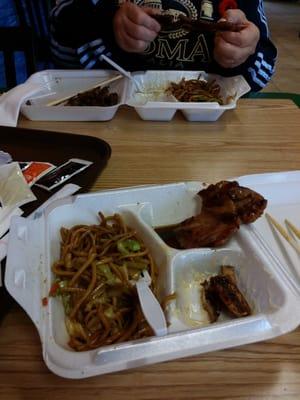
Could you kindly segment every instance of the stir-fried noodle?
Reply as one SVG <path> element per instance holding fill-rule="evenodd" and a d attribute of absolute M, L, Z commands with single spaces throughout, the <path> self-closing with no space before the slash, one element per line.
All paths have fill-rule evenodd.
<path fill-rule="evenodd" d="M 56 279 L 50 291 L 50 295 L 62 297 L 66 318 L 66 327 L 70 337 L 69 346 L 78 351 L 93 349 L 101 346 L 149 336 L 153 333 L 142 313 L 134 283 L 139 278 L 142 271 L 147 269 L 152 279 L 151 288 L 155 292 L 157 272 L 152 258 L 144 244 L 136 235 L 134 230 L 126 226 L 119 213 L 105 218 L 100 212 L 100 225 L 78 225 L 69 229 L 61 228 L 61 250 L 60 259 L 52 265 L 52 270 Z"/>
<path fill-rule="evenodd" d="M 180 82 L 176 83 L 172 81 L 167 89 L 167 92 L 173 95 L 178 101 L 185 102 L 217 102 L 221 105 L 223 105 L 223 100 L 220 94 L 220 87 L 215 80 L 208 82 L 202 79 L 192 79 L 186 80 L 184 77 Z"/>

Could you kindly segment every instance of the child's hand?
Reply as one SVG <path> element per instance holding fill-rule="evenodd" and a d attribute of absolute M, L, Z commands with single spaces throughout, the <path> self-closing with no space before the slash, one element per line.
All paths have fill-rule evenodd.
<path fill-rule="evenodd" d="M 238 9 L 233 10 L 227 10 L 224 17 L 229 22 L 245 24 L 245 28 L 239 32 L 218 32 L 215 37 L 214 58 L 221 67 L 228 68 L 234 68 L 245 62 L 250 55 L 254 54 L 260 35 L 259 30 L 256 25 L 249 21 L 247 19 L 244 13 Z"/>
<path fill-rule="evenodd" d="M 130 2 L 125 2 L 116 13 L 113 22 L 115 36 L 117 43 L 124 51 L 138 53 L 144 51 L 150 42 L 154 40 L 161 28 L 159 23 L 155 19 L 151 18 L 151 13 L 153 16 L 153 10 L 149 8 L 142 8 Z"/>

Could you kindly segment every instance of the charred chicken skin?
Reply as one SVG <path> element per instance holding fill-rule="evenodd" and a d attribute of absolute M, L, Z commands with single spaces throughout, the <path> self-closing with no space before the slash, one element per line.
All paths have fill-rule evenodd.
<path fill-rule="evenodd" d="M 227 31 L 238 32 L 245 28 L 246 24 L 239 24 L 226 21 L 213 22 L 201 20 L 195 20 L 182 15 L 176 17 L 170 14 L 165 13 L 153 15 L 152 17 L 158 21 L 164 31 L 165 30 L 185 29 L 188 31 L 204 32 L 208 32 Z"/>
<path fill-rule="evenodd" d="M 207 311 L 210 321 L 211 322 L 215 322 L 218 318 L 221 312 L 224 311 L 236 318 L 251 315 L 251 308 L 238 287 L 234 270 L 234 267 L 228 266 L 221 266 L 221 273 L 208 279 L 202 284 L 203 288 L 201 298 L 204 309 Z"/>
<path fill-rule="evenodd" d="M 210 185 L 198 193 L 202 200 L 202 208 L 200 214 L 185 220 L 173 228 L 173 235 L 176 240 L 177 247 L 184 249 L 199 247 L 214 247 L 222 245 L 227 242 L 232 235 L 238 230 L 241 224 L 247 224 L 253 222 L 262 215 L 268 201 L 262 196 L 253 190 L 240 186 L 238 182 L 222 181 L 214 185 Z"/>
<path fill-rule="evenodd" d="M 209 289 L 212 296 L 212 292 L 219 300 L 224 307 L 232 316 L 237 317 L 241 317 L 246 316 L 251 314 L 251 309 L 244 297 L 236 285 L 231 282 L 229 278 L 224 275 L 213 276 L 210 280 Z"/>

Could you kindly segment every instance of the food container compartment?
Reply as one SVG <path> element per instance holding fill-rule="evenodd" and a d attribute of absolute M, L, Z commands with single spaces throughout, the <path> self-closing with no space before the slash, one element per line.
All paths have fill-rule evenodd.
<path fill-rule="evenodd" d="M 45 363 L 55 373 L 65 377 L 77 379 L 220 349 L 271 338 L 296 328 L 299 324 L 300 286 L 292 273 L 287 273 L 287 267 L 276 255 L 273 248 L 268 246 L 269 238 L 261 239 L 259 220 L 249 226 L 242 226 L 226 245 L 215 249 L 206 248 L 186 250 L 180 250 L 169 247 L 152 228 L 179 222 L 201 210 L 201 201 L 197 193 L 203 186 L 198 182 L 173 184 L 135 187 L 80 195 L 57 201 L 51 205 L 39 219 L 29 221 L 21 217 L 15 218 L 11 228 L 5 279 L 7 289 L 31 317 L 40 335 Z M 48 296 L 52 280 L 51 265 L 58 257 L 60 245 L 59 231 L 62 226 L 69 227 L 80 223 L 91 224 L 96 223 L 98 210 L 109 216 L 116 211 L 121 214 L 128 225 L 135 228 L 150 250 L 159 268 L 158 298 L 161 302 L 166 296 L 176 292 L 176 299 L 171 301 L 166 308 L 166 315 L 169 323 L 167 336 L 161 337 L 152 337 L 105 346 L 95 350 L 76 352 L 68 347 L 68 338 L 64 324 L 63 308 L 58 298 L 50 298 L 47 306 L 42 306 L 42 298 Z M 200 278 L 216 273 L 223 263 L 235 266 L 239 287 L 252 307 L 252 314 L 247 317 L 234 319 L 222 314 L 216 323 L 209 324 L 199 299 Z M 270 184 L 276 174 L 264 177 L 242 177 L 239 183 L 254 189 L 266 187 L 263 193 L 269 202 L 268 210 L 278 206 L 276 197 L 278 185 L 288 184 L 291 189 L 293 185 L 299 185 L 300 175 L 292 176 L 286 173 L 276 183 Z M 299 214 L 300 196 L 297 201 Z"/>
<path fill-rule="evenodd" d="M 215 121 L 227 110 L 235 108 L 239 98 L 251 89 L 242 76 L 238 76 L 227 78 L 199 71 L 156 71 L 136 72 L 132 74 L 145 90 L 145 93 L 137 93 L 135 86 L 129 79 L 123 78 L 108 85 L 111 92 L 116 91 L 119 96 L 119 103 L 113 106 L 108 107 L 88 106 L 46 106 L 51 101 L 56 100 L 89 88 L 95 85 L 100 81 L 119 74 L 115 71 L 107 70 L 46 70 L 33 74 L 27 82 L 41 83 L 41 90 L 22 105 L 21 111 L 29 120 L 60 121 L 106 121 L 112 119 L 121 105 L 129 105 L 135 109 L 141 119 L 153 121 L 171 121 L 177 110 L 181 111 L 188 121 Z M 222 106 L 217 103 L 202 102 L 196 103 L 177 102 L 175 98 L 165 95 L 164 90 L 170 82 L 179 82 L 183 76 L 187 79 L 198 78 L 200 74 L 205 79 L 211 80 L 215 78 L 221 87 L 221 94 L 224 99 L 233 96 L 227 104 Z M 32 105 L 27 105 L 29 100 Z"/>
<path fill-rule="evenodd" d="M 176 293 L 176 298 L 169 307 L 168 314 L 168 319 L 171 324 L 169 330 L 173 332 L 195 328 L 218 325 L 226 321 L 235 325 L 236 320 L 224 313 L 219 316 L 217 322 L 211 324 L 207 313 L 203 307 L 201 300 L 202 281 L 214 275 L 220 274 L 220 266 L 225 265 L 234 266 L 236 276 L 239 288 L 250 305 L 252 312 L 251 316 L 243 318 L 242 321 L 253 318 L 262 314 L 271 314 L 284 305 L 285 296 L 277 282 L 269 279 L 266 262 L 267 261 L 253 254 L 247 246 L 244 246 L 240 249 L 225 248 L 214 251 L 209 250 L 205 251 L 194 250 L 179 252 L 172 262 L 172 291 Z"/>
<path fill-rule="evenodd" d="M 21 112 L 30 120 L 50 121 L 104 121 L 111 120 L 116 113 L 120 105 L 124 103 L 126 99 L 126 86 L 128 82 L 124 78 L 108 84 L 110 92 L 114 92 L 118 93 L 119 101 L 116 105 L 106 107 L 94 106 L 65 106 L 61 105 L 53 106 L 46 106 L 49 102 L 57 100 L 90 88 L 102 81 L 118 75 L 117 71 L 103 70 L 92 71 L 68 70 L 46 70 L 32 75 L 29 79 L 32 82 L 37 82 L 41 84 L 41 91 L 24 103 L 21 108 Z M 29 106 L 28 102 L 32 103 Z"/>
<path fill-rule="evenodd" d="M 142 93 L 137 92 L 134 86 L 130 84 L 127 104 L 133 107 L 142 119 L 147 120 L 171 121 L 176 111 L 180 110 L 188 121 L 215 121 L 227 110 L 235 108 L 238 99 L 250 90 L 249 85 L 241 75 L 228 78 L 213 74 L 208 74 L 202 71 L 148 71 L 133 73 L 134 78 L 138 81 L 140 86 L 144 89 Z M 196 79 L 200 77 L 202 79 L 210 81 L 215 80 L 221 87 L 220 95 L 226 104 L 222 105 L 216 102 L 193 102 L 189 103 L 176 101 L 176 99 L 166 95 L 165 91 L 171 82 L 179 82 L 182 78 L 189 79 Z"/>

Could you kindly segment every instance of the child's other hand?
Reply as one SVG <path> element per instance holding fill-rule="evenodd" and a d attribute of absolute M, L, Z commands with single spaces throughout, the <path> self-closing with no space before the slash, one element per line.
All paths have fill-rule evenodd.
<path fill-rule="evenodd" d="M 247 26 L 239 32 L 218 32 L 215 37 L 214 58 L 221 67 L 228 68 L 234 68 L 245 62 L 250 55 L 254 54 L 260 35 L 259 30 L 256 25 L 249 21 L 247 19 L 244 13 L 238 9 L 227 10 L 224 17 L 229 22 L 245 24 Z"/>
<path fill-rule="evenodd" d="M 130 2 L 125 2 L 119 9 L 115 15 L 113 22 L 114 32 L 117 43 L 124 51 L 136 53 L 143 52 L 149 44 L 150 42 L 154 40 L 161 28 L 159 23 L 155 19 L 151 18 L 151 13 L 153 16 L 153 10 L 149 8 L 142 8 Z"/>

